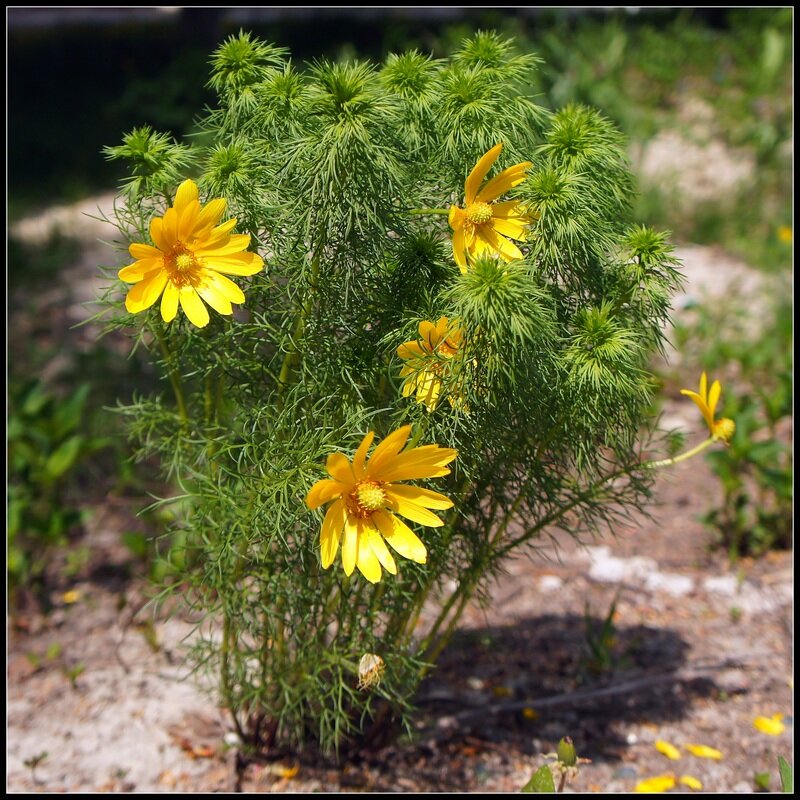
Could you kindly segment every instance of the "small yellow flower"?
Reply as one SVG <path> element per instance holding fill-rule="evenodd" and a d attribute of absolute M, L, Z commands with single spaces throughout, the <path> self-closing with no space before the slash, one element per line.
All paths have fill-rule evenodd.
<path fill-rule="evenodd" d="M 777 232 L 778 238 L 782 243 L 791 244 L 793 240 L 793 231 L 791 227 L 783 225 L 778 228 Z"/>
<path fill-rule="evenodd" d="M 427 489 L 396 483 L 400 481 L 436 477 L 450 474 L 447 466 L 457 455 L 455 450 L 433 445 L 410 448 L 402 452 L 411 431 L 411 425 L 405 425 L 387 436 L 375 449 L 367 462 L 367 453 L 374 437 L 374 431 L 365 436 L 351 461 L 341 452 L 332 453 L 328 458 L 326 468 L 331 478 L 317 481 L 307 494 L 306 503 L 311 510 L 332 501 L 322 524 L 320 543 L 322 567 L 329 568 L 342 540 L 342 564 L 346 575 L 350 576 L 356 566 L 366 579 L 376 584 L 382 577 L 381 567 L 396 575 L 397 567 L 386 543 L 402 556 L 418 563 L 426 563 L 427 549 L 419 538 L 395 513 L 423 525 L 439 527 L 445 523 L 429 509 L 445 510 L 453 507 L 453 502 L 443 495 Z"/>
<path fill-rule="evenodd" d="M 81 597 L 80 591 L 72 589 L 62 594 L 62 601 L 66 604 L 73 604 L 79 601 Z"/>
<path fill-rule="evenodd" d="M 679 778 L 679 783 L 688 786 L 690 789 L 700 791 L 698 790 L 702 790 L 703 786 L 702 782 L 693 776 L 686 775 Z"/>
<path fill-rule="evenodd" d="M 449 223 L 454 232 L 453 239 L 453 249 L 454 257 L 462 273 L 467 272 L 468 260 L 486 253 L 499 256 L 506 262 L 522 258 L 522 252 L 507 237 L 524 242 L 527 236 L 526 225 L 533 221 L 524 213 L 520 201 L 512 200 L 496 203 L 497 198 L 525 180 L 527 170 L 532 166 L 532 162 L 522 162 L 504 170 L 481 187 L 480 185 L 502 150 L 503 144 L 499 143 L 482 156 L 467 178 L 465 184 L 465 209 L 452 205 L 449 211 Z"/>
<path fill-rule="evenodd" d="M 249 235 L 231 233 L 236 223 L 236 218 L 217 225 L 226 207 L 225 199 L 214 199 L 204 207 L 200 205 L 197 185 L 191 180 L 186 180 L 178 188 L 173 205 L 163 216 L 151 219 L 150 234 L 155 246 L 133 242 L 128 249 L 135 262 L 119 270 L 119 279 L 135 284 L 128 292 L 125 303 L 129 312 L 138 313 L 149 308 L 161 297 L 160 311 L 164 322 L 170 322 L 175 318 L 179 304 L 190 321 L 199 328 L 209 323 L 209 315 L 204 302 L 223 315 L 232 315 L 232 303 L 242 303 L 246 299 L 240 288 L 222 273 L 238 276 L 251 276 L 263 268 L 261 256 L 245 251 L 251 241 Z"/>
<path fill-rule="evenodd" d="M 698 744 L 684 744 L 684 749 L 685 749 L 698 758 L 706 758 L 716 760 L 721 760 L 723 756 L 722 752 L 709 746 Z"/>
<path fill-rule="evenodd" d="M 699 408 L 709 428 L 712 437 L 716 440 L 729 441 L 735 431 L 735 424 L 733 420 L 726 418 L 715 421 L 715 412 L 721 393 L 721 385 L 719 381 L 715 380 L 709 392 L 707 385 L 707 376 L 705 370 L 700 378 L 699 393 L 686 389 L 681 389 L 681 393 L 691 398 Z"/>
<path fill-rule="evenodd" d="M 652 777 L 639 782 L 636 786 L 634 791 L 638 793 L 663 793 L 675 787 L 677 781 L 671 773 Z"/>
<path fill-rule="evenodd" d="M 658 740 L 655 744 L 656 750 L 671 760 L 680 760 L 680 752 L 677 747 L 663 740 Z"/>
<path fill-rule="evenodd" d="M 758 716 L 753 722 L 753 727 L 765 734 L 773 736 L 778 736 L 785 730 L 785 726 L 782 721 L 784 715 L 780 713 L 775 713 L 772 717 Z"/>
<path fill-rule="evenodd" d="M 365 653 L 359 661 L 358 670 L 359 679 L 358 684 L 358 689 L 363 690 L 378 686 L 385 670 L 385 662 L 380 656 L 370 653 Z"/>
<path fill-rule="evenodd" d="M 405 361 L 399 376 L 404 379 L 402 390 L 404 398 L 415 393 L 417 402 L 424 404 L 429 411 L 433 411 L 437 405 L 444 377 L 451 372 L 454 357 L 457 356 L 462 345 L 462 331 L 458 323 L 443 316 L 435 323 L 425 320 L 419 323 L 419 340 L 402 343 L 397 349 L 397 355 Z M 458 391 L 447 396 L 451 406 L 465 410 L 465 402 Z"/>

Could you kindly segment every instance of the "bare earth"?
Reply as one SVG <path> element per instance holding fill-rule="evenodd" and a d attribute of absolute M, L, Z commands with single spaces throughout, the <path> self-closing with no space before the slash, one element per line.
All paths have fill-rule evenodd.
<path fill-rule="evenodd" d="M 565 539 L 551 559 L 518 557 L 490 590 L 491 602 L 467 609 L 458 635 L 418 697 L 417 736 L 363 752 L 338 765 L 298 754 L 276 753 L 258 763 L 238 764 L 230 720 L 181 668 L 181 643 L 192 627 L 179 616 L 154 619 L 143 580 L 126 574 L 132 556 L 120 543 L 120 532 L 135 527 L 134 515 L 147 499 L 110 497 L 96 505 L 83 542 L 93 554 L 79 581 L 53 591 L 53 613 L 24 612 L 8 622 L 8 791 L 130 792 L 279 791 L 517 792 L 565 734 L 574 738 L 579 755 L 590 759 L 566 790 L 626 793 L 645 777 L 667 773 L 696 776 L 710 792 L 751 792 L 755 773 L 770 772 L 770 790 L 778 790 L 777 755 L 791 759 L 793 740 L 793 573 L 791 553 L 777 553 L 730 567 L 724 555 L 709 550 L 709 534 L 697 518 L 719 501 L 719 486 L 701 458 L 662 472 L 652 516 L 609 538 L 580 547 Z M 688 278 L 687 297 L 720 293 L 720 275 L 749 292 L 757 279 L 745 266 L 707 248 L 687 247 L 680 251 Z M 85 256 L 74 272 L 84 277 L 44 299 L 45 313 L 61 313 L 68 325 L 94 292 L 90 277 L 107 252 Z M 610 669 L 593 671 L 587 646 L 586 614 L 597 629 L 617 596 Z M 693 406 L 676 395 L 664 404 L 664 424 L 690 432 L 690 443 L 704 436 Z M 659 738 L 677 745 L 704 743 L 723 752 L 720 760 L 700 759 L 683 750 L 680 761 L 669 761 L 653 747 Z M 754 717 L 783 712 L 787 729 L 776 738 L 753 729 Z M 68 588 L 78 591 L 77 602 L 64 601 Z"/>

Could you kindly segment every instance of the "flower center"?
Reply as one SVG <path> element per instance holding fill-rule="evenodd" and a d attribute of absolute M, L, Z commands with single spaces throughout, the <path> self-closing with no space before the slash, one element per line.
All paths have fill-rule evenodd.
<path fill-rule="evenodd" d="M 165 267 L 169 275 L 171 282 L 177 286 L 197 285 L 200 279 L 202 267 L 192 251 L 179 241 L 167 254 L 164 260 Z"/>
<path fill-rule="evenodd" d="M 386 494 L 380 485 L 373 481 L 368 480 L 359 482 L 350 496 L 353 503 L 353 511 L 355 515 L 363 519 L 369 516 L 375 511 L 382 507 L 386 502 Z"/>
<path fill-rule="evenodd" d="M 727 442 L 731 439 L 735 431 L 735 422 L 728 418 L 722 418 L 714 423 L 712 434 L 715 439 Z"/>
<path fill-rule="evenodd" d="M 481 224 L 486 222 L 492 218 L 492 210 L 489 204 L 482 202 L 477 202 L 470 205 L 466 210 L 466 216 L 468 220 L 474 224 Z"/>

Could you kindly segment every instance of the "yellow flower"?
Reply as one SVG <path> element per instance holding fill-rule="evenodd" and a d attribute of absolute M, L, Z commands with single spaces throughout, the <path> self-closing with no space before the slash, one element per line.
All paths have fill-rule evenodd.
<path fill-rule="evenodd" d="M 418 563 L 426 563 L 427 552 L 423 543 L 405 523 L 394 514 L 398 514 L 423 525 L 438 527 L 445 523 L 429 509 L 447 509 L 453 506 L 452 501 L 443 495 L 427 489 L 396 483 L 400 481 L 444 476 L 451 472 L 446 466 L 456 457 L 457 451 L 435 445 L 413 447 L 401 452 L 409 437 L 412 425 L 405 425 L 387 436 L 375 449 L 368 462 L 366 456 L 374 436 L 374 431 L 365 436 L 351 462 L 342 452 L 332 453 L 328 458 L 326 467 L 331 479 L 318 480 L 307 494 L 306 503 L 311 510 L 333 500 L 322 523 L 320 543 L 322 567 L 327 569 L 333 561 L 342 539 L 342 565 L 347 576 L 351 575 L 356 566 L 366 579 L 376 584 L 382 577 L 381 566 L 396 575 L 397 567 L 386 543 L 402 556 Z"/>
<path fill-rule="evenodd" d="M 639 782 L 636 786 L 634 791 L 644 793 L 660 793 L 665 792 L 673 788 L 677 784 L 674 775 L 666 774 L 665 775 L 655 776 Z"/>
<path fill-rule="evenodd" d="M 656 750 L 671 760 L 676 760 L 680 759 L 680 752 L 674 745 L 662 740 L 658 740 L 655 744 Z"/>
<path fill-rule="evenodd" d="M 778 736 L 785 730 L 785 726 L 782 721 L 783 717 L 782 713 L 777 713 L 770 717 L 758 716 L 753 722 L 753 726 L 762 733 L 773 736 Z"/>
<path fill-rule="evenodd" d="M 778 228 L 777 233 L 779 240 L 783 243 L 790 244 L 793 239 L 793 231 L 791 227 L 783 225 Z"/>
<path fill-rule="evenodd" d="M 687 786 L 691 789 L 696 790 L 702 790 L 703 786 L 702 782 L 693 776 L 686 775 L 679 778 L 679 783 Z"/>
<path fill-rule="evenodd" d="M 435 410 L 441 390 L 443 373 L 451 366 L 451 360 L 457 355 L 462 344 L 462 330 L 456 322 L 451 323 L 447 317 L 443 316 L 435 323 L 426 320 L 419 323 L 419 340 L 406 342 L 397 348 L 397 354 L 406 362 L 400 373 L 400 377 L 405 379 L 402 388 L 404 398 L 415 393 L 417 402 L 424 403 L 429 412 Z M 465 408 L 463 398 L 457 393 L 448 395 L 449 403 L 455 408 Z"/>
<path fill-rule="evenodd" d="M 706 758 L 716 760 L 722 760 L 723 754 L 719 750 L 705 745 L 695 744 L 684 744 L 684 748 L 692 754 L 700 758 Z"/>
<path fill-rule="evenodd" d="M 700 380 L 699 393 L 686 389 L 681 389 L 681 393 L 691 398 L 699 408 L 707 423 L 712 436 L 716 440 L 729 441 L 735 431 L 735 424 L 733 420 L 726 418 L 715 421 L 715 410 L 721 394 L 721 385 L 719 381 L 715 380 L 709 392 L 707 385 L 707 374 L 703 372 Z"/>
<path fill-rule="evenodd" d="M 163 216 L 151 219 L 150 234 L 155 246 L 133 242 L 128 249 L 135 262 L 119 271 L 119 279 L 134 284 L 126 298 L 126 309 L 133 314 L 150 308 L 161 297 L 161 316 L 166 323 L 174 320 L 179 303 L 189 320 L 198 327 L 204 327 L 210 320 L 204 301 L 222 315 L 232 315 L 232 303 L 243 303 L 245 298 L 240 288 L 221 273 L 239 276 L 253 275 L 263 268 L 263 260 L 257 254 L 245 252 L 250 242 L 250 235 L 230 233 L 236 223 L 236 218 L 217 225 L 226 207 L 225 199 L 214 199 L 204 206 L 200 205 L 197 185 L 191 180 L 186 180 L 178 188 L 173 206 Z"/>
<path fill-rule="evenodd" d="M 522 258 L 522 252 L 506 236 L 523 242 L 527 234 L 525 226 L 533 220 L 524 213 L 520 201 L 512 200 L 498 203 L 492 202 L 525 179 L 527 170 L 532 166 L 531 162 L 523 162 L 503 170 L 479 189 L 481 183 L 499 155 L 504 144 L 499 143 L 482 156 L 466 179 L 464 209 L 454 205 L 449 208 L 449 223 L 454 232 L 453 239 L 453 249 L 454 257 L 462 273 L 467 272 L 468 260 L 486 253 L 498 255 L 506 262 Z"/>

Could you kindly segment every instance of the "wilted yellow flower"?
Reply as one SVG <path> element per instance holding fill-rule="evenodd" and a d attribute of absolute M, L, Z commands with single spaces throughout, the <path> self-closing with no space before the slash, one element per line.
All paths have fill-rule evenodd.
<path fill-rule="evenodd" d="M 706 758 L 716 760 L 721 760 L 723 756 L 722 752 L 709 746 L 698 744 L 684 744 L 684 749 L 685 749 L 697 757 L 702 758 Z"/>
<path fill-rule="evenodd" d="M 679 783 L 685 785 L 694 790 L 702 790 L 703 786 L 702 782 L 693 776 L 686 775 L 679 778 Z"/>
<path fill-rule="evenodd" d="M 156 217 L 151 221 L 150 234 L 155 246 L 133 242 L 128 249 L 135 262 L 119 270 L 119 279 L 135 284 L 128 292 L 125 303 L 128 312 L 137 313 L 149 308 L 161 297 L 161 316 L 166 323 L 175 319 L 179 304 L 190 321 L 199 328 L 209 323 L 209 315 L 203 301 L 223 315 L 232 315 L 232 303 L 242 303 L 245 299 L 242 290 L 222 273 L 239 276 L 253 275 L 263 268 L 261 256 L 245 251 L 250 242 L 250 235 L 230 233 L 236 224 L 236 218 L 217 225 L 226 207 L 225 199 L 216 199 L 201 207 L 198 188 L 192 180 L 186 180 L 178 188 L 173 206 L 161 217 Z"/>
<path fill-rule="evenodd" d="M 519 248 L 506 237 L 520 241 L 526 241 L 527 232 L 525 226 L 533 220 L 524 213 L 520 201 L 513 200 L 497 203 L 493 201 L 525 179 L 527 170 L 532 166 L 532 162 L 521 162 L 502 171 L 482 187 L 480 185 L 502 150 L 503 144 L 499 143 L 482 156 L 467 178 L 465 184 L 465 209 L 452 205 L 449 211 L 449 222 L 453 232 L 453 251 L 456 262 L 463 273 L 467 271 L 468 260 L 486 253 L 499 256 L 506 261 L 523 258 Z"/>
<path fill-rule="evenodd" d="M 365 653 L 359 661 L 358 670 L 359 679 L 358 684 L 358 689 L 368 689 L 379 684 L 385 669 L 385 662 L 380 656 L 370 653 Z"/>
<path fill-rule="evenodd" d="M 735 424 L 733 420 L 725 418 L 715 422 L 715 412 L 721 393 L 721 385 L 719 381 L 715 380 L 709 392 L 707 385 L 707 376 L 705 370 L 700 378 L 699 393 L 686 389 L 681 389 L 681 393 L 691 398 L 701 411 L 713 438 L 717 440 L 729 441 L 735 430 Z"/>
<path fill-rule="evenodd" d="M 451 473 L 447 466 L 457 455 L 455 450 L 433 445 L 414 447 L 402 452 L 411 431 L 411 425 L 405 425 L 387 436 L 376 448 L 368 462 L 366 457 L 375 432 L 367 433 L 351 461 L 341 452 L 332 453 L 328 458 L 326 468 L 331 478 L 317 481 L 307 494 L 306 503 L 311 510 L 333 500 L 322 523 L 320 545 L 322 567 L 330 567 L 342 539 L 342 562 L 345 573 L 349 576 L 356 566 L 366 579 L 374 583 L 382 578 L 381 566 L 395 575 L 398 568 L 383 539 L 400 555 L 418 563 L 425 563 L 427 558 L 426 547 L 411 529 L 394 514 L 398 514 L 423 525 L 438 527 L 445 523 L 429 509 L 445 510 L 453 507 L 453 502 L 443 495 L 427 489 L 395 483 L 399 481 L 443 476 Z"/>
<path fill-rule="evenodd" d="M 676 760 L 680 759 L 680 752 L 677 747 L 663 740 L 658 740 L 655 744 L 656 750 L 671 760 Z"/>
<path fill-rule="evenodd" d="M 442 378 L 452 365 L 452 360 L 457 355 L 462 344 L 462 331 L 458 323 L 443 316 L 435 323 L 425 320 L 419 323 L 419 340 L 402 343 L 397 349 L 397 354 L 406 362 L 399 375 L 404 379 L 402 393 L 405 398 L 415 393 L 417 401 L 424 404 L 429 411 L 433 411 L 437 405 L 442 385 Z M 465 409 L 465 404 L 460 394 L 451 392 L 448 396 L 449 403 L 455 408 Z"/>
<path fill-rule="evenodd" d="M 772 717 L 758 716 L 753 722 L 753 727 L 765 734 L 773 736 L 778 736 L 785 730 L 785 726 L 782 721 L 784 715 L 780 713 L 775 713 Z"/>
<path fill-rule="evenodd" d="M 666 774 L 665 775 L 655 776 L 639 782 L 636 786 L 634 791 L 644 793 L 663 793 L 675 787 L 676 780 L 673 774 Z"/>

